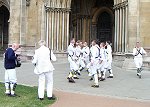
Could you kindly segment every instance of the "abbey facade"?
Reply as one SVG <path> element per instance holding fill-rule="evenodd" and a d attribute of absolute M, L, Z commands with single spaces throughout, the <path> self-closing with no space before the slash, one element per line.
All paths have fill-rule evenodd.
<path fill-rule="evenodd" d="M 0 0 L 0 50 L 5 50 L 8 45 L 15 42 L 19 43 L 24 51 L 28 51 L 32 50 L 37 47 L 37 42 L 41 39 L 45 39 L 47 46 L 54 50 L 61 53 L 66 52 L 67 47 L 69 43 L 70 38 L 74 38 L 86 41 L 89 43 L 94 39 L 99 39 L 100 42 L 108 40 L 112 42 L 113 52 L 131 52 L 135 45 L 136 41 L 140 41 L 142 46 L 145 48 L 150 48 L 150 29 L 149 31 L 150 25 L 150 0 Z"/>

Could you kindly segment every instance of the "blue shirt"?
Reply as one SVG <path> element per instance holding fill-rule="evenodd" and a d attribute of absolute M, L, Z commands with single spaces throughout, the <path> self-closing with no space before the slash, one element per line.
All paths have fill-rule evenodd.
<path fill-rule="evenodd" d="M 7 48 L 6 53 L 5 51 L 5 56 L 4 65 L 5 69 L 14 69 L 16 67 L 16 63 L 15 62 L 16 58 L 17 58 L 13 49 L 11 48 Z"/>

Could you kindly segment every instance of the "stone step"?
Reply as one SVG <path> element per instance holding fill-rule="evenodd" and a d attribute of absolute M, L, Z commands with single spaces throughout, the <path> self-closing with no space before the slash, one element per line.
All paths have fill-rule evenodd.
<path fill-rule="evenodd" d="M 116 67 L 117 66 L 121 68 L 128 69 L 136 69 L 134 61 L 134 57 L 133 57 L 132 53 L 128 53 L 124 54 L 113 54 L 113 63 Z M 148 69 L 149 71 L 150 67 L 150 55 L 146 56 L 144 56 L 143 59 L 143 67 L 144 69 Z"/>

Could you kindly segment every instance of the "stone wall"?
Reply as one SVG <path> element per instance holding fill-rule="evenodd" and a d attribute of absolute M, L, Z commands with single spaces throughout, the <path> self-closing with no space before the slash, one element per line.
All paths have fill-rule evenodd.
<path fill-rule="evenodd" d="M 26 33 L 27 31 L 26 40 L 27 41 L 26 44 L 28 46 L 36 46 L 36 43 L 40 40 L 41 28 L 42 23 L 41 20 L 42 13 L 41 6 L 43 2 L 41 2 L 42 0 L 41 1 L 37 0 L 31 0 L 30 3 L 30 5 L 26 7 L 27 21 L 26 26 L 27 28 Z"/>
<path fill-rule="evenodd" d="M 150 0 L 140 0 L 140 36 L 141 40 L 139 41 L 141 41 L 143 46 L 147 48 L 149 47 L 150 49 Z"/>
<path fill-rule="evenodd" d="M 19 0 L 19 3 L 18 0 L 10 0 L 10 18 L 9 22 L 10 20 L 9 29 L 9 44 L 14 43 L 12 42 L 16 42 L 20 43 L 20 19 L 21 13 L 20 15 L 21 11 L 21 8 L 20 10 L 21 5 L 21 1 Z"/>
<path fill-rule="evenodd" d="M 129 47 L 129 51 L 132 51 L 132 49 L 135 45 L 136 41 L 142 42 L 141 43 L 141 45 L 146 48 L 149 48 L 150 46 L 149 44 L 150 40 L 150 35 L 149 37 L 150 32 L 149 27 L 150 29 L 150 16 L 149 12 L 150 14 L 150 9 L 149 4 L 150 6 L 150 1 L 148 0 L 128 0 L 129 4 L 129 8 L 128 21 L 128 33 Z"/>
<path fill-rule="evenodd" d="M 128 50 L 130 52 L 132 52 L 133 47 L 135 47 L 136 40 L 137 41 L 141 40 L 140 39 L 139 34 L 139 2 L 138 4 L 139 0 L 128 0 L 129 4 L 128 2 L 129 6 L 128 15 L 128 45 L 129 43 Z"/>

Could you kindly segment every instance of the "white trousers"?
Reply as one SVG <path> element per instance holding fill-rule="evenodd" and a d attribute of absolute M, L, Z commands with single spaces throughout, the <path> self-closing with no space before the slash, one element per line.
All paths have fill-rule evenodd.
<path fill-rule="evenodd" d="M 79 63 L 80 66 L 84 68 L 85 68 L 85 64 L 83 59 L 80 58 Z"/>
<path fill-rule="evenodd" d="M 143 63 L 143 58 L 134 58 L 134 62 L 137 68 L 141 68 Z"/>
<path fill-rule="evenodd" d="M 78 71 L 79 70 L 83 68 L 85 68 L 85 64 L 83 60 L 84 59 L 79 58 L 76 63 L 78 67 Z M 80 68 L 80 66 L 81 66 L 81 67 Z"/>
<path fill-rule="evenodd" d="M 14 69 L 9 69 L 5 70 L 5 84 L 6 92 L 4 93 L 9 94 L 11 91 L 12 96 L 15 92 L 14 89 L 16 87 L 14 87 L 17 82 L 16 74 L 16 70 Z"/>
<path fill-rule="evenodd" d="M 84 60 L 86 66 L 90 61 L 89 60 L 89 56 L 84 59 Z"/>
<path fill-rule="evenodd" d="M 99 77 L 103 76 L 101 74 L 102 71 L 104 74 L 105 70 L 105 65 L 106 61 L 104 61 L 100 64 L 99 62 L 98 66 L 97 70 L 98 68 Z"/>
<path fill-rule="evenodd" d="M 105 62 L 105 69 L 109 69 L 107 70 L 112 69 L 112 60 L 109 60 Z"/>
<path fill-rule="evenodd" d="M 52 97 L 53 87 L 53 72 L 52 71 L 50 72 L 46 72 L 39 75 L 38 86 L 38 97 L 40 98 L 44 98 L 45 84 L 45 82 L 47 82 L 46 85 L 47 97 Z"/>
<path fill-rule="evenodd" d="M 5 83 L 14 83 L 15 84 L 17 82 L 16 71 L 15 69 L 9 69 L 5 70 Z"/>
<path fill-rule="evenodd" d="M 72 60 L 70 56 L 69 55 L 68 60 L 70 64 L 70 68 L 71 72 L 72 70 L 77 71 L 78 69 L 78 67 L 75 61 Z"/>

